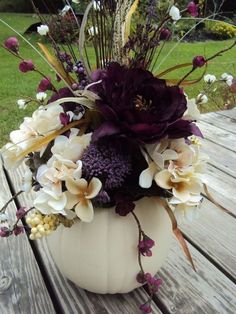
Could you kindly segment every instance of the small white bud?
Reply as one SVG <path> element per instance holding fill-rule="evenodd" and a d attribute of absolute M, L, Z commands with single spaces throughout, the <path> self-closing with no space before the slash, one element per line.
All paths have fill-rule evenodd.
<path fill-rule="evenodd" d="M 36 99 L 41 102 L 42 102 L 47 98 L 47 94 L 44 92 L 40 92 L 36 94 Z"/>
<path fill-rule="evenodd" d="M 21 109 L 25 109 L 27 107 L 27 103 L 26 100 L 23 99 L 19 99 L 17 102 L 17 104 L 20 110 Z"/>
<path fill-rule="evenodd" d="M 49 27 L 47 25 L 43 25 L 42 23 L 42 25 L 37 27 L 37 32 L 42 36 L 46 36 L 49 31 Z"/>
<path fill-rule="evenodd" d="M 203 104 L 208 102 L 208 98 L 205 94 L 201 94 L 201 92 L 197 97 L 197 103 L 199 104 Z"/>
<path fill-rule="evenodd" d="M 208 74 L 204 76 L 204 81 L 209 84 L 211 84 L 215 82 L 216 80 L 216 79 L 215 75 Z"/>
<path fill-rule="evenodd" d="M 169 14 L 172 19 L 172 20 L 177 21 L 181 19 L 181 17 L 179 9 L 174 5 L 170 8 Z"/>

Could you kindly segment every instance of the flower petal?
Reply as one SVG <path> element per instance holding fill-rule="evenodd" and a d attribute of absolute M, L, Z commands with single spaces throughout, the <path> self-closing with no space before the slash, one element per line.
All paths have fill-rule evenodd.
<path fill-rule="evenodd" d="M 143 170 L 139 177 L 139 185 L 143 188 L 149 188 L 151 187 L 154 176 L 157 171 L 156 163 L 152 162 L 149 165 L 149 167 L 147 169 Z"/>
<path fill-rule="evenodd" d="M 101 181 L 97 178 L 94 177 L 90 182 L 87 190 L 87 194 L 86 199 L 90 199 L 94 198 L 98 194 L 102 187 L 102 185 Z"/>
<path fill-rule="evenodd" d="M 80 191 L 83 191 L 87 189 L 87 181 L 84 179 L 74 180 L 70 178 L 66 180 L 66 187 L 70 193 L 74 194 L 76 195 L 80 193 Z"/>
<path fill-rule="evenodd" d="M 79 202 L 75 208 L 75 211 L 77 215 L 82 221 L 87 222 L 91 222 L 93 220 L 94 214 L 92 203 L 90 200 L 84 200 L 80 202 Z"/>
<path fill-rule="evenodd" d="M 65 193 L 67 200 L 67 202 L 65 206 L 66 209 L 72 209 L 76 203 L 77 204 L 80 200 L 80 197 L 79 199 L 78 195 L 71 194 L 70 192 L 66 191 Z"/>
<path fill-rule="evenodd" d="M 168 170 L 164 170 L 160 172 L 155 175 L 154 179 L 157 184 L 158 185 L 163 188 L 166 189 L 170 189 L 172 188 L 171 181 L 170 182 L 171 175 L 169 171 Z"/>

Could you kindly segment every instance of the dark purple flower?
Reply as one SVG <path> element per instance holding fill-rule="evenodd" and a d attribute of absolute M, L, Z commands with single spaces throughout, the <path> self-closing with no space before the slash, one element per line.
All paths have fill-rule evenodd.
<path fill-rule="evenodd" d="M 19 66 L 19 70 L 24 73 L 31 71 L 35 70 L 33 69 L 35 68 L 33 63 L 32 60 L 23 60 L 25 61 L 20 62 Z"/>
<path fill-rule="evenodd" d="M 187 8 L 188 12 L 192 15 L 190 16 L 197 17 L 198 15 L 198 6 L 194 3 L 196 2 L 192 1 L 187 5 Z"/>
<path fill-rule="evenodd" d="M 139 307 L 142 312 L 145 313 L 151 313 L 152 312 L 152 308 L 151 308 L 150 304 L 145 303 L 145 304 L 140 305 L 140 307 Z"/>
<path fill-rule="evenodd" d="M 135 205 L 132 201 L 128 200 L 124 197 L 124 198 L 117 202 L 115 210 L 118 215 L 119 213 L 119 215 L 124 217 L 125 216 L 126 216 L 135 209 Z"/>
<path fill-rule="evenodd" d="M 69 114 L 64 113 L 60 113 L 60 118 L 61 124 L 65 126 L 69 124 L 70 120 L 70 118 Z"/>
<path fill-rule="evenodd" d="M 52 86 L 51 84 L 51 80 L 48 76 L 48 78 L 43 78 L 40 82 L 38 88 L 38 92 L 44 92 L 48 90 L 51 90 Z"/>
<path fill-rule="evenodd" d="M 155 245 L 155 242 L 150 238 L 144 234 L 143 237 L 143 239 L 139 242 L 138 247 L 140 253 L 144 256 L 148 256 L 148 257 L 152 256 L 151 248 Z"/>
<path fill-rule="evenodd" d="M 146 281 L 144 274 L 141 272 L 140 271 L 136 277 L 137 282 L 141 284 L 144 284 Z"/>
<path fill-rule="evenodd" d="M 1 227 L 0 230 L 0 237 L 9 237 L 11 235 L 11 231 L 6 227 Z"/>
<path fill-rule="evenodd" d="M 22 226 L 16 226 L 13 231 L 13 234 L 16 236 L 21 235 L 19 234 L 24 233 L 24 227 Z"/>
<path fill-rule="evenodd" d="M 6 41 L 5 39 L 4 45 L 6 48 L 16 53 L 18 53 L 19 49 L 19 43 L 17 38 L 15 37 L 12 37 L 8 38 Z"/>
<path fill-rule="evenodd" d="M 159 289 L 162 284 L 162 279 L 158 278 L 156 278 L 149 273 L 145 273 L 144 277 L 149 286 L 149 288 L 153 291 L 151 292 L 156 293 Z"/>
<path fill-rule="evenodd" d="M 26 213 L 26 208 L 25 207 L 21 207 L 16 211 L 16 215 L 17 219 L 20 219 L 24 217 Z"/>
<path fill-rule="evenodd" d="M 94 132 L 93 140 L 98 140 L 105 136 L 116 135 L 122 135 L 135 140 L 146 143 L 151 143 L 156 142 L 169 135 L 169 127 L 175 122 L 180 120 L 187 108 L 186 98 L 178 86 L 167 86 L 165 81 L 154 77 L 149 71 L 137 68 L 128 69 L 116 63 L 111 63 L 108 67 L 106 73 L 101 75 L 102 83 L 94 85 L 91 89 L 99 95 L 101 99 L 96 101 L 97 106 L 106 121 Z M 176 132 L 175 136 L 179 138 L 182 137 L 182 130 L 180 136 L 176 127 Z"/>
<path fill-rule="evenodd" d="M 85 151 L 82 157 L 83 169 L 83 174 L 87 179 L 91 179 L 92 177 L 96 177 L 100 179 L 105 189 L 108 190 L 120 187 L 124 181 L 126 177 L 130 174 L 131 170 L 131 158 L 128 153 L 123 152 L 114 144 L 110 142 L 107 142 L 103 144 L 99 144 L 94 143 L 89 146 Z"/>
<path fill-rule="evenodd" d="M 204 57 L 202 56 L 198 56 L 194 57 L 194 58 L 192 62 L 194 68 L 201 67 L 203 67 L 205 65 L 206 61 Z"/>
<path fill-rule="evenodd" d="M 167 28 L 162 28 L 160 32 L 160 40 L 169 40 L 171 36 L 171 31 Z"/>

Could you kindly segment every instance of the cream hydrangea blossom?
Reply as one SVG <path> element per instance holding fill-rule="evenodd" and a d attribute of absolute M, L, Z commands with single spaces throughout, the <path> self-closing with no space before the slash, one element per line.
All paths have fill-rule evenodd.
<path fill-rule="evenodd" d="M 67 199 L 65 193 L 57 194 L 53 192 L 50 188 L 44 187 L 37 193 L 37 196 L 33 203 L 35 208 L 43 214 L 45 215 L 54 214 L 61 214 L 65 216 L 66 216 L 65 205 L 66 207 Z"/>
<path fill-rule="evenodd" d="M 80 159 L 85 148 L 90 144 L 91 140 L 92 133 L 88 133 L 80 136 L 78 136 L 74 133 L 72 133 L 72 134 L 69 138 L 65 136 L 58 136 L 55 140 L 53 147 L 52 146 L 51 151 L 54 157 L 53 158 L 57 157 L 59 155 L 65 159 L 70 160 L 75 162 Z"/>
<path fill-rule="evenodd" d="M 66 180 L 66 187 L 68 191 L 65 192 L 67 199 L 66 209 L 71 210 L 75 205 L 75 213 L 82 221 L 86 222 L 90 222 L 93 220 L 94 214 L 93 206 L 91 200 L 92 199 L 97 196 L 100 191 L 102 187 L 102 183 L 99 179 L 94 177 L 89 183 L 84 179 L 75 180 L 71 179 Z"/>
<path fill-rule="evenodd" d="M 4 146 L 3 147 L 1 151 L 1 155 L 3 160 L 4 166 L 9 169 L 14 169 L 16 168 L 23 162 L 24 158 L 20 157 L 21 152 L 22 154 L 22 149 L 21 147 L 9 142 Z"/>

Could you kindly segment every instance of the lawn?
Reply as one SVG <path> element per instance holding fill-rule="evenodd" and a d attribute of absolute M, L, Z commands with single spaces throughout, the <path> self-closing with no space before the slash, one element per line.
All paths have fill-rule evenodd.
<path fill-rule="evenodd" d="M 0 71 L 1 75 L 0 82 L 0 146 L 7 141 L 9 132 L 17 127 L 25 115 L 29 115 L 34 108 L 30 107 L 25 110 L 19 110 L 16 104 L 18 99 L 35 95 L 37 86 L 40 79 L 39 75 L 32 73 L 21 74 L 18 70 L 18 60 L 12 56 L 2 48 L 0 48 Z M 232 43 L 232 39 L 227 41 L 213 41 L 193 43 L 182 43 L 169 55 L 164 64 L 160 67 L 160 71 L 174 65 L 192 61 L 193 56 L 199 55 L 210 56 L 222 49 L 223 49 Z M 213 73 L 218 76 L 225 72 L 236 73 L 236 48 L 226 53 L 219 58 L 212 61 L 208 66 L 207 73 Z M 37 18 L 30 15 L 0 13 L 0 17 L 22 34 L 29 25 L 37 21 Z M 24 42 L 20 40 L 20 52 L 25 59 L 32 59 L 39 69 L 46 74 L 55 77 L 54 74 L 36 52 Z M 0 42 L 13 35 L 13 31 L 0 23 Z M 201 89 L 201 83 L 186 89 L 187 93 L 191 96 L 198 94 Z M 161 61 L 176 43 L 170 42 L 164 48 L 159 60 Z M 171 73 L 168 78 L 181 78 L 186 72 L 186 68 L 175 72 Z M 43 39 L 35 35 L 25 36 L 33 45 L 37 46 L 37 42 Z M 201 76 L 202 69 L 193 74 L 195 78 Z"/>

